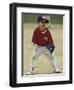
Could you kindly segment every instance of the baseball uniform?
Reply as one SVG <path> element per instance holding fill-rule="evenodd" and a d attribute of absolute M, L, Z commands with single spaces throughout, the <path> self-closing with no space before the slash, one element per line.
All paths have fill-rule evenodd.
<path fill-rule="evenodd" d="M 45 54 L 48 59 L 50 62 L 53 68 L 54 72 L 59 72 L 59 68 L 58 70 L 57 65 L 56 59 L 54 54 L 54 50 L 52 54 L 51 53 L 48 49 L 47 46 L 51 44 L 54 45 L 54 44 L 50 31 L 49 32 L 48 28 L 45 27 L 42 31 L 40 28 L 41 27 L 37 27 L 34 31 L 33 33 L 32 42 L 32 43 L 37 45 L 37 46 L 34 51 L 34 54 L 32 58 L 32 62 L 30 66 L 30 70 L 29 68 L 30 73 L 32 73 L 38 61 L 38 57 L 42 54 Z M 48 21 L 49 20 L 45 19 L 45 17 L 39 17 L 38 20 L 38 22 L 44 23 L 48 23 Z"/>

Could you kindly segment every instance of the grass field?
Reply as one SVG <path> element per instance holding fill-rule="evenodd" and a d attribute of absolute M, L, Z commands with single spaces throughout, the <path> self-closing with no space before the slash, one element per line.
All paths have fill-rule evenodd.
<path fill-rule="evenodd" d="M 32 37 L 32 34 L 34 30 L 37 26 L 35 23 L 26 23 L 22 26 L 24 26 L 23 33 L 23 73 L 24 75 L 27 71 L 28 73 L 30 63 L 31 63 L 33 53 L 34 49 L 34 48 L 31 41 Z M 63 25 L 61 24 L 51 24 L 50 29 L 50 31 L 53 37 L 56 48 L 55 50 L 55 54 L 57 61 L 57 65 L 60 70 L 61 70 L 62 73 L 63 71 Z M 43 74 L 52 73 L 53 72 L 52 67 L 50 63 L 47 58 L 43 55 L 41 55 L 38 59 L 38 64 L 37 64 L 35 69 L 34 72 L 37 73 L 43 73 L 41 74 L 45 73 Z"/>

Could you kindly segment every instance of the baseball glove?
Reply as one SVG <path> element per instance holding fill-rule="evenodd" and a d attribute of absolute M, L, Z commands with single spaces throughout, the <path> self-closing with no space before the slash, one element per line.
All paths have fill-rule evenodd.
<path fill-rule="evenodd" d="M 46 47 L 51 53 L 52 54 L 55 48 L 54 44 L 50 44 L 47 46 Z"/>

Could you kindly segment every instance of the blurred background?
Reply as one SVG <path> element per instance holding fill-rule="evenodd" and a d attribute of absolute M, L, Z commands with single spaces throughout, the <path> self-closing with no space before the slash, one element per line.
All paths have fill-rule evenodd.
<path fill-rule="evenodd" d="M 23 14 L 24 23 L 37 23 L 37 19 L 39 15 L 33 14 Z M 63 24 L 63 15 L 47 15 L 51 23 L 56 24 Z"/>

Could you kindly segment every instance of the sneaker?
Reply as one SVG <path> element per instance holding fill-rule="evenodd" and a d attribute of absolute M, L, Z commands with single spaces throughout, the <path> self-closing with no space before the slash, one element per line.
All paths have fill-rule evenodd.
<path fill-rule="evenodd" d="M 33 75 L 33 72 L 27 72 L 26 75 Z"/>
<path fill-rule="evenodd" d="M 61 73 L 59 69 L 55 69 L 57 70 L 54 70 L 54 73 Z"/>
<path fill-rule="evenodd" d="M 26 73 L 26 75 L 33 75 L 34 73 L 33 74 L 34 68 L 33 66 L 29 71 L 29 72 Z"/>

